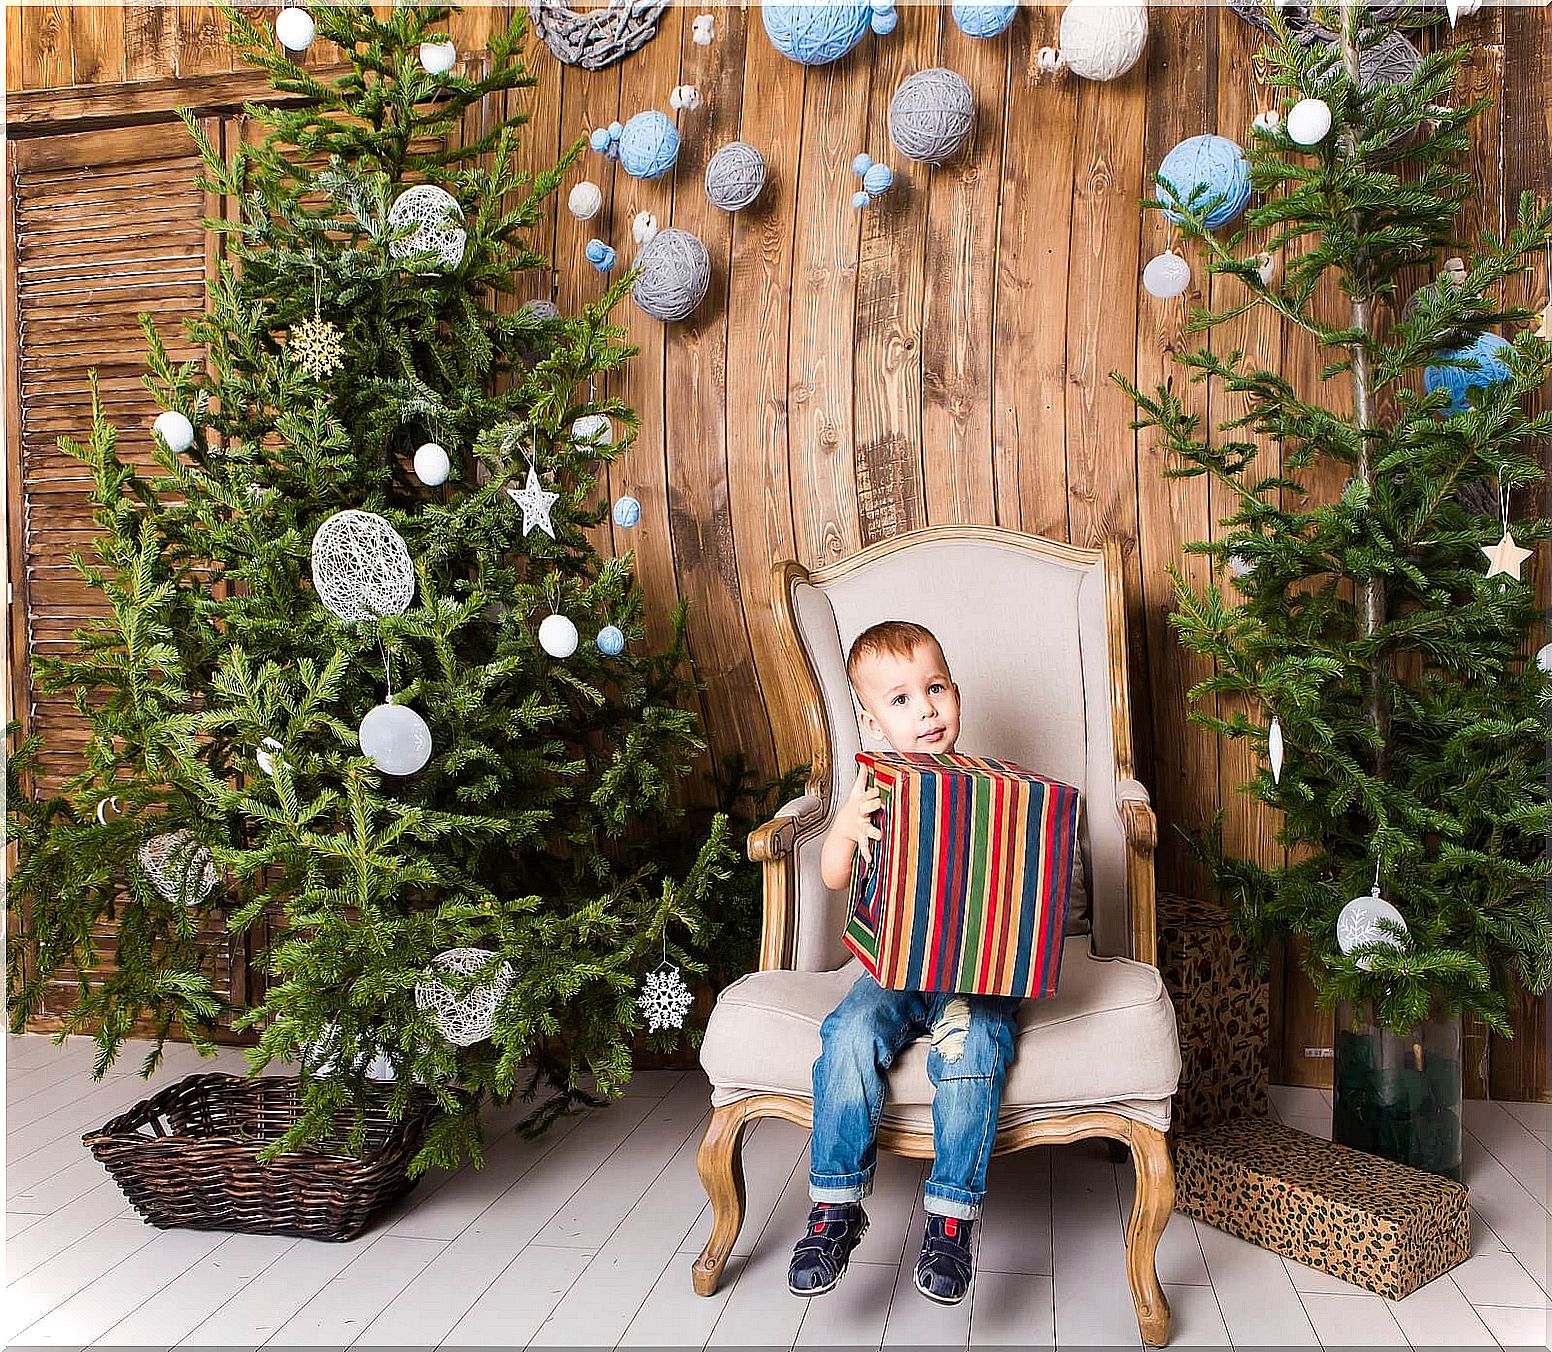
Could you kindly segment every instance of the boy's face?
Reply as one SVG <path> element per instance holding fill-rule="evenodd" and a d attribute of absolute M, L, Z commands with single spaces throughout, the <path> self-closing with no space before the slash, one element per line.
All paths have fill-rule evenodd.
<path fill-rule="evenodd" d="M 887 653 L 871 655 L 858 664 L 854 678 L 866 730 L 899 752 L 952 753 L 960 730 L 960 701 L 958 687 L 951 681 L 946 661 L 937 643 L 919 643 L 907 659 Z"/>

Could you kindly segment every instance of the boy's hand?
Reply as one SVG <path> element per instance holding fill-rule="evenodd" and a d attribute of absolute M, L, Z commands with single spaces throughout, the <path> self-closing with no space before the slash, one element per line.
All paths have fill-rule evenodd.
<path fill-rule="evenodd" d="M 864 768 L 859 771 L 857 779 L 846 803 L 837 816 L 836 829 L 843 835 L 854 842 L 857 850 L 866 863 L 869 842 L 881 839 L 881 830 L 872 822 L 873 814 L 881 810 L 881 801 L 876 786 L 870 785 L 868 770 Z"/>

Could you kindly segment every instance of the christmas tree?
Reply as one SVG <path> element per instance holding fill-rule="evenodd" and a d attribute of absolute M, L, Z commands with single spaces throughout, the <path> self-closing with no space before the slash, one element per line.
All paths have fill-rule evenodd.
<path fill-rule="evenodd" d="M 1222 891 L 1253 938 L 1299 937 L 1321 1003 L 1368 1002 L 1379 1024 L 1401 1033 L 1431 1014 L 1473 1013 L 1504 1035 L 1515 983 L 1540 994 L 1552 977 L 1552 932 L 1545 899 L 1549 815 L 1543 747 L 1548 675 L 1529 655 L 1537 615 L 1527 560 L 1550 530 L 1533 512 L 1552 415 L 1531 410 L 1552 369 L 1552 348 L 1512 299 L 1552 242 L 1552 210 L 1525 195 L 1506 234 L 1459 240 L 1457 220 L 1477 186 L 1462 164 L 1483 104 L 1456 95 L 1466 48 L 1445 45 L 1418 60 L 1395 26 L 1420 11 L 1355 5 L 1314 12 L 1332 30 L 1294 29 L 1272 4 L 1261 21 L 1274 37 L 1261 58 L 1282 106 L 1259 117 L 1246 151 L 1248 173 L 1188 182 L 1159 173 L 1157 201 L 1209 265 L 1215 303 L 1191 320 L 1209 339 L 1178 361 L 1224 415 L 1210 427 L 1173 383 L 1136 397 L 1141 427 L 1158 433 L 1179 477 L 1207 476 L 1233 506 L 1214 539 L 1186 546 L 1211 560 L 1218 581 L 1194 588 L 1177 572 L 1175 628 L 1187 649 L 1210 660 L 1212 673 L 1191 691 L 1194 720 L 1260 751 L 1260 770 L 1244 789 L 1278 812 L 1282 865 L 1210 853 Z M 1326 364 L 1308 389 L 1224 339 L 1224 326 L 1260 306 L 1309 336 Z M 1236 229 L 1217 234 L 1253 193 L 1258 195 Z M 1387 920 L 1382 891 L 1403 919 Z"/>
<path fill-rule="evenodd" d="M 597 386 L 630 355 L 610 317 L 628 277 L 572 317 L 520 300 L 523 273 L 548 263 L 526 242 L 582 141 L 537 177 L 514 167 L 521 116 L 507 95 L 529 86 L 522 7 L 469 73 L 437 70 L 447 7 L 332 5 L 316 10 L 317 35 L 337 45 L 345 65 L 336 79 L 311 75 L 238 11 L 226 11 L 234 44 L 296 101 L 251 109 L 267 135 L 223 154 L 189 117 L 210 189 L 232 205 L 207 311 L 188 322 L 209 361 L 173 366 L 148 320 L 150 386 L 161 404 L 154 474 L 133 470 L 100 412 L 88 440 L 66 446 L 92 471 L 101 536 L 79 569 L 112 607 L 68 657 L 40 665 L 48 689 L 72 689 L 92 725 L 81 770 L 57 795 L 32 802 L 18 792 L 35 744 L 14 748 L 9 827 L 21 850 L 14 894 L 32 902 L 8 968 L 14 1027 L 21 1028 L 55 972 L 79 975 L 69 1028 L 94 1032 L 100 1075 L 135 1027 L 162 1039 L 179 1029 L 202 1047 L 219 1021 L 260 1031 L 249 1062 L 301 1061 L 303 1115 L 282 1144 L 302 1143 L 391 1077 L 395 1111 L 429 1091 L 438 1109 L 416 1168 L 479 1154 L 479 1103 L 540 1094 L 530 1128 L 628 1079 L 633 1036 L 645 1021 L 673 1044 L 677 973 L 659 974 L 669 999 L 637 1006 L 642 979 L 692 944 L 731 856 L 720 816 L 674 877 L 662 865 L 675 785 L 704 744 L 684 707 L 683 650 L 647 651 L 630 557 L 600 557 L 601 471 L 629 441 L 632 413 Z M 268 983 L 244 1012 L 222 1008 L 201 934 L 213 916 L 260 944 Z M 115 950 L 106 963 L 93 950 L 93 929 L 111 917 Z"/>

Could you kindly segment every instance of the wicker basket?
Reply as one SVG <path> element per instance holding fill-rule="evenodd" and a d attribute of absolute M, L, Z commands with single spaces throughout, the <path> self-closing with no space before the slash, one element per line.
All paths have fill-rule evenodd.
<path fill-rule="evenodd" d="M 256 1157 L 264 1145 L 281 1137 L 299 1116 L 298 1082 L 291 1078 L 245 1078 L 215 1073 L 189 1075 L 82 1138 L 141 1214 L 154 1226 L 286 1235 L 342 1242 L 360 1235 L 377 1214 L 415 1186 L 406 1169 L 419 1148 L 434 1103 L 429 1097 L 401 1121 L 390 1119 L 387 1093 L 366 1108 L 364 1145 L 360 1156 L 349 1154 L 345 1139 L 354 1122 L 354 1112 L 340 1114 L 335 1135 L 262 1164 Z"/>

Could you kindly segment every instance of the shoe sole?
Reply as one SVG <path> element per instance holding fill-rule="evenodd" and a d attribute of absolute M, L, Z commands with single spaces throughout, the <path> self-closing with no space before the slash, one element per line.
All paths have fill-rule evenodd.
<path fill-rule="evenodd" d="M 793 1287 L 789 1281 L 789 1293 L 800 1298 L 806 1298 L 820 1296 L 834 1290 L 844 1276 L 851 1253 L 847 1253 L 847 1261 L 843 1263 L 835 1278 L 825 1286 L 814 1288 L 800 1289 Z M 868 1223 L 865 1219 L 860 1228 L 856 1241 L 851 1248 L 853 1252 L 867 1232 Z"/>
<path fill-rule="evenodd" d="M 919 1274 L 912 1279 L 916 1289 L 926 1298 L 941 1305 L 950 1306 L 956 1305 L 962 1302 L 968 1294 L 969 1284 L 959 1296 L 950 1298 L 938 1295 L 923 1286 Z"/>

